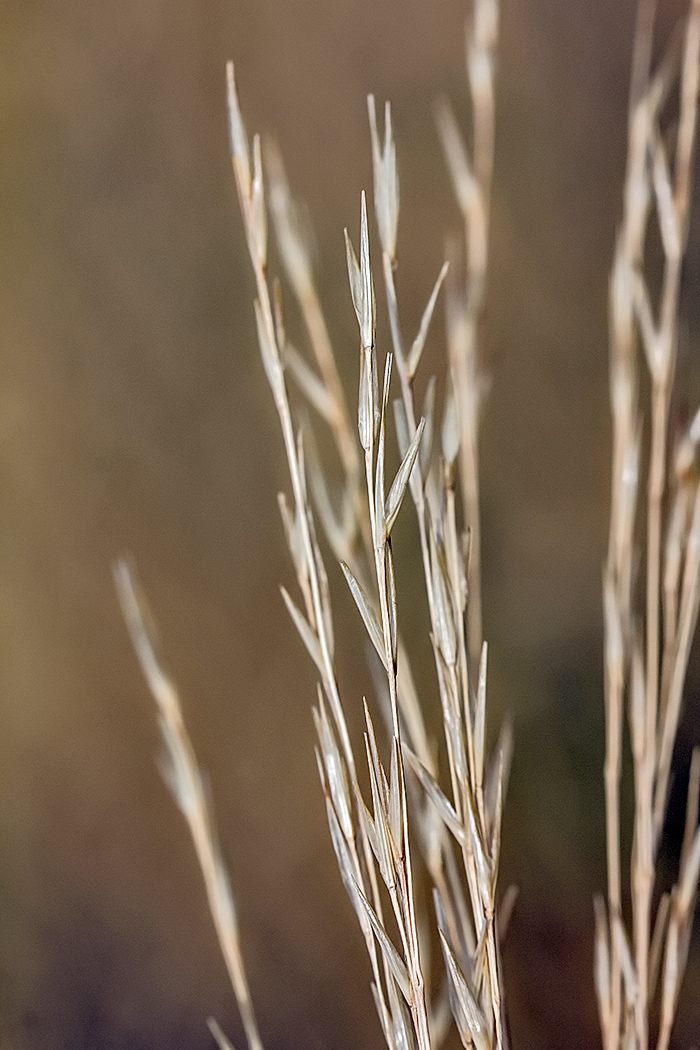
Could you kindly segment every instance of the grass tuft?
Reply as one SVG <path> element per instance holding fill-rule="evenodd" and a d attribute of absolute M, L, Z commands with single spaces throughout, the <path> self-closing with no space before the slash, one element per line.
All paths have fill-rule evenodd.
<path fill-rule="evenodd" d="M 277 148 L 245 133 L 232 63 L 227 69 L 232 162 L 256 290 L 254 306 L 261 357 L 278 415 L 292 494 L 279 494 L 279 507 L 299 593 L 281 595 L 318 675 L 316 704 L 317 764 L 339 870 L 367 949 L 374 1002 L 388 1050 L 439 1050 L 453 1021 L 465 1048 L 507 1050 L 510 1041 L 500 950 L 518 890 L 498 891 L 502 819 L 512 748 L 510 722 L 504 724 L 493 755 L 487 756 L 487 647 L 482 634 L 478 437 L 485 379 L 480 368 L 480 334 L 486 291 L 495 126 L 495 71 L 499 16 L 497 0 L 474 0 L 466 46 L 473 133 L 468 145 L 447 100 L 435 106 L 437 128 L 464 226 L 427 299 L 418 332 L 406 341 L 398 292 L 399 159 L 388 101 L 381 129 L 373 95 L 368 105 L 378 246 L 371 243 L 367 198 L 360 194 L 359 251 L 345 230 L 350 295 L 357 322 L 357 417 L 352 419 L 314 279 L 299 205 L 293 199 Z M 653 2 L 641 0 L 633 66 L 623 211 L 610 278 L 610 392 L 613 423 L 611 524 L 603 584 L 605 648 L 607 895 L 595 899 L 595 987 L 605 1050 L 667 1050 L 685 968 L 700 873 L 700 749 L 693 754 L 678 879 L 669 894 L 658 893 L 656 872 L 689 653 L 700 606 L 700 411 L 674 446 L 670 433 L 681 273 L 687 241 L 700 73 L 700 0 L 692 0 L 681 38 L 652 71 Z M 210 803 L 182 718 L 178 695 L 160 655 L 154 628 L 131 566 L 121 561 L 114 570 L 122 607 L 141 666 L 156 701 L 167 757 L 164 774 L 191 829 L 213 916 L 251 1050 L 262 1047 L 245 976 L 233 898 L 219 851 Z M 403 638 L 391 540 L 396 521 L 409 501 L 416 516 L 446 759 L 429 733 Z M 365 632 L 384 669 L 374 698 L 342 697 L 336 670 L 332 604 L 325 563 L 328 549 L 340 564 Z M 414 390 L 438 297 L 445 288 L 447 337 L 443 406 L 437 408 L 433 376 L 420 414 Z M 620 800 L 625 711 L 635 772 L 631 902 L 622 900 Z M 308 355 L 287 340 L 283 285 L 268 273 L 268 217 L 278 246 L 285 280 L 305 328 Z M 654 304 L 645 267 L 645 240 L 651 221 L 658 221 L 664 260 L 659 300 Z M 318 426 L 334 447 L 342 484 L 339 497 L 320 464 Z M 385 287 L 391 349 L 377 347 L 375 274 Z M 364 756 L 354 754 L 345 707 L 363 701 L 365 719 Z M 390 464 L 385 449 L 392 416 L 402 460 Z M 432 886 L 433 915 L 426 915 L 418 884 Z M 436 980 L 429 963 L 440 947 L 445 973 Z M 666 117 L 672 94 L 679 100 L 677 125 Z M 209 1023 L 220 1048 L 231 1046 L 215 1022 Z M 643 370 L 648 373 L 649 406 L 642 406 Z M 369 791 L 362 788 L 359 770 L 366 761 Z"/>

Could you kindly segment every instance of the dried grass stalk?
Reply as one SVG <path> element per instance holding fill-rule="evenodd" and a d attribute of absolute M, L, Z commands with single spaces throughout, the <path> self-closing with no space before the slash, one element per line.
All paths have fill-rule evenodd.
<path fill-rule="evenodd" d="M 596 984 L 605 1050 L 628 1046 L 643 1050 L 650 1044 L 649 1016 L 662 954 L 665 958 L 661 995 L 660 1050 L 667 1047 L 687 950 L 687 933 L 698 877 L 686 845 L 677 884 L 668 900 L 661 898 L 655 923 L 651 924 L 657 859 L 668 797 L 669 776 L 690 647 L 700 604 L 700 501 L 695 464 L 698 437 L 695 423 L 669 458 L 669 421 L 678 334 L 680 278 L 688 231 L 690 174 L 694 154 L 700 62 L 700 2 L 692 0 L 680 54 L 673 46 L 653 76 L 649 72 L 654 3 L 642 0 L 639 10 L 630 110 L 628 157 L 623 220 L 618 235 L 610 285 L 610 365 L 613 426 L 613 467 L 610 542 L 604 577 L 606 715 L 607 741 L 605 776 L 607 825 L 609 937 L 604 928 L 602 902 L 596 904 Z M 619 795 L 625 698 L 628 706 L 635 784 L 634 841 L 632 855 L 632 950 L 628 949 L 622 921 Z M 645 421 L 638 397 L 640 355 L 650 373 L 651 421 L 646 514 L 646 609 L 635 609 L 635 523 L 637 518 L 641 436 Z M 646 230 L 656 215 L 665 259 L 658 310 L 654 309 L 644 271 Z M 676 83 L 679 97 L 679 124 L 670 156 L 662 125 L 664 104 Z M 690 844 L 698 818 L 689 794 L 689 827 L 685 841 Z"/>
<path fill-rule="evenodd" d="M 349 418 L 298 223 L 299 208 L 293 202 L 276 149 L 266 152 L 271 212 L 285 269 L 304 321 L 319 372 L 285 339 L 280 292 L 271 293 L 267 267 L 264 209 L 266 196 L 256 138 L 251 151 L 243 128 L 231 65 L 228 72 L 233 163 L 257 291 L 256 309 L 261 352 L 281 422 L 292 485 L 293 506 L 281 499 L 285 528 L 304 609 L 285 593 L 288 610 L 320 675 L 319 702 L 315 715 L 319 739 L 318 761 L 338 864 L 366 941 L 373 973 L 373 993 L 388 1046 L 393 1048 L 404 1031 L 396 991 L 405 997 L 412 1035 L 421 1050 L 437 1045 L 444 1032 L 444 1007 L 429 992 L 423 929 L 427 929 L 414 895 L 415 868 L 422 858 L 437 889 L 446 940 L 477 1008 L 464 1012 L 462 983 L 453 980 L 452 1000 L 459 1017 L 484 1017 L 472 1036 L 479 1045 L 506 1045 L 495 916 L 501 809 L 508 762 L 505 752 L 485 769 L 485 659 L 482 655 L 478 569 L 478 496 L 476 458 L 476 332 L 482 311 L 493 144 L 493 60 L 498 12 L 493 0 L 478 0 L 468 32 L 468 70 L 474 108 L 475 203 L 466 217 L 468 278 L 458 306 L 470 325 L 472 346 L 451 339 L 442 456 L 433 454 L 435 381 L 429 379 L 423 417 L 415 406 L 414 383 L 448 265 L 443 266 L 427 302 L 418 332 L 405 352 L 395 283 L 400 196 L 397 153 L 389 104 L 380 130 L 374 99 L 368 99 L 374 178 L 374 199 L 393 347 L 381 365 L 375 341 L 376 303 L 366 200 L 362 195 L 359 252 L 345 232 L 350 291 L 359 331 L 358 451 L 364 466 L 365 496 L 358 500 L 356 452 L 348 452 Z M 367 807 L 362 796 L 334 670 L 330 600 L 323 586 L 326 575 L 306 486 L 307 469 L 318 514 L 332 550 L 339 560 L 367 633 L 386 673 L 378 695 L 388 701 L 390 763 L 382 761 L 371 715 L 366 707 L 366 741 L 372 801 Z M 400 632 L 391 533 L 408 490 L 415 505 L 449 762 L 451 799 L 443 792 Z M 343 479 L 341 509 L 334 506 L 309 422 L 295 435 L 287 374 L 333 435 Z M 390 482 L 385 456 L 391 376 L 396 369 L 402 394 L 393 409 L 402 461 Z M 460 533 L 455 471 L 459 457 L 466 533 Z M 450 835 L 455 836 L 462 865 L 461 877 Z"/>
<path fill-rule="evenodd" d="M 237 916 L 229 879 L 221 854 L 208 790 L 184 723 L 178 692 L 162 658 L 154 623 L 133 568 L 126 559 L 115 564 L 114 576 L 123 615 L 143 672 L 157 706 L 165 756 L 162 766 L 163 776 L 188 824 L 204 880 L 210 910 L 243 1023 L 249 1050 L 263 1050 L 250 994 L 241 948 Z M 222 1050 L 229 1050 L 230 1045 L 216 1022 L 209 1022 Z"/>
<path fill-rule="evenodd" d="M 476 1050 L 505 1050 L 508 1041 L 499 947 L 517 894 L 507 891 L 497 920 L 496 898 L 503 809 L 512 745 L 507 722 L 490 761 L 486 757 L 487 649 L 482 637 L 477 424 L 485 385 L 479 363 L 480 330 L 485 300 L 494 139 L 494 72 L 498 25 L 498 0 L 476 0 L 467 30 L 467 70 L 473 113 L 473 141 L 469 150 L 447 102 L 436 104 L 438 129 L 463 221 L 464 245 L 454 243 L 429 295 L 418 331 L 406 350 L 396 285 L 400 207 L 399 166 L 389 103 L 380 129 L 374 97 L 368 99 L 375 208 L 392 348 L 381 360 L 376 341 L 376 301 L 366 197 L 361 196 L 359 253 L 345 230 L 350 295 L 359 330 L 357 422 L 351 419 L 314 279 L 300 207 L 293 200 L 277 148 L 246 136 L 231 63 L 227 70 L 232 161 L 256 289 L 254 306 L 261 357 L 279 417 L 292 493 L 278 498 L 299 594 L 281 594 L 318 674 L 316 707 L 317 759 L 334 853 L 368 951 L 375 1005 L 389 1050 L 437 1050 L 447 1031 L 448 1001 L 462 1044 Z M 652 916 L 658 854 L 689 651 L 700 607 L 700 490 L 697 459 L 700 413 L 669 455 L 669 420 L 677 343 L 680 278 L 686 243 L 700 67 L 700 0 L 692 0 L 681 49 L 673 48 L 650 75 L 654 0 L 641 0 L 633 68 L 624 206 L 610 281 L 610 390 L 613 424 L 611 525 L 603 584 L 605 635 L 607 901 L 595 898 L 595 984 L 605 1050 L 647 1050 L 652 999 L 659 996 L 658 1050 L 668 1046 L 686 960 L 700 872 L 700 752 L 694 753 L 678 879 Z M 169 758 L 168 779 L 192 831 L 212 912 L 252 1050 L 261 1049 L 241 957 L 235 911 L 203 783 L 182 719 L 178 696 L 161 660 L 151 622 L 130 568 L 121 562 L 115 573 L 126 621 L 158 708 Z M 339 562 L 380 668 L 374 679 L 388 738 L 378 737 L 369 703 L 364 704 L 369 796 L 363 795 L 335 668 L 335 640 L 330 590 L 315 518 Z M 415 508 L 448 770 L 439 770 L 400 631 L 391 534 L 408 492 Z M 628 712 L 635 787 L 631 934 L 622 919 L 619 795 L 625 706 Z M 421 410 L 416 405 L 415 384 L 442 283 L 447 297 L 447 372 L 440 428 L 435 402 L 436 379 L 429 376 Z M 644 415 L 639 403 L 640 358 L 649 372 L 651 397 L 645 557 L 646 608 L 636 609 L 635 552 Z M 282 286 L 268 275 L 268 208 L 286 276 L 303 321 L 311 356 L 291 345 L 286 334 Z M 302 401 L 331 433 L 341 477 L 340 498 L 323 469 L 308 411 L 296 418 L 289 376 Z M 645 238 L 653 214 L 658 220 L 665 260 L 660 301 L 654 305 L 645 274 Z M 402 462 L 392 469 L 385 458 L 393 371 L 400 389 L 391 406 Z M 445 965 L 443 993 L 433 993 L 429 928 L 435 926 Z M 671 148 L 663 124 L 664 104 L 677 83 L 681 118 Z M 422 867 L 433 885 L 435 924 L 424 914 L 415 888 Z M 214 1022 L 211 1032 L 224 1050 L 231 1046 Z"/>

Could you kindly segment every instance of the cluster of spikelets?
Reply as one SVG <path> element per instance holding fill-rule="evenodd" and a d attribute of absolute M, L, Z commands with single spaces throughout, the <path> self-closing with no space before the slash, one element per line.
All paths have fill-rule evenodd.
<path fill-rule="evenodd" d="M 337 862 L 368 951 L 375 1005 L 389 1050 L 437 1050 L 454 1019 L 464 1047 L 485 1050 L 509 1046 L 499 950 L 515 895 L 511 889 L 496 904 L 501 822 L 511 747 L 507 724 L 489 762 L 486 756 L 486 647 L 482 640 L 479 570 L 478 427 L 481 382 L 476 355 L 486 276 L 494 132 L 494 56 L 498 25 L 497 0 L 476 0 L 467 35 L 467 65 L 472 103 L 473 143 L 469 151 L 447 102 L 436 106 L 438 128 L 465 228 L 440 272 L 410 349 L 404 342 L 396 289 L 399 180 L 389 104 L 380 138 L 373 97 L 368 100 L 374 175 L 374 201 L 392 345 L 381 366 L 375 339 L 376 304 L 366 201 L 362 194 L 359 259 L 346 232 L 349 285 L 360 334 L 357 428 L 351 421 L 299 220 L 278 153 L 255 137 L 251 149 L 241 118 L 232 65 L 227 72 L 233 165 L 256 288 L 255 313 L 262 360 L 278 412 L 293 494 L 278 500 L 300 593 L 296 600 L 283 590 L 285 604 L 318 673 L 316 721 L 318 765 Z M 687 955 L 700 867 L 700 750 L 693 757 L 678 881 L 669 894 L 655 894 L 655 874 L 689 650 L 700 605 L 700 490 L 697 466 L 700 413 L 672 450 L 669 432 L 681 270 L 687 235 L 700 63 L 700 0 L 693 0 L 686 25 L 653 77 L 649 71 L 654 3 L 643 0 L 639 14 L 632 87 L 625 201 L 610 285 L 613 479 L 610 543 L 604 582 L 607 753 L 605 773 L 608 864 L 608 901 L 596 900 L 596 986 L 605 1050 L 646 1050 L 658 994 L 658 1050 L 667 1048 Z M 218 934 L 251 1050 L 262 1047 L 243 966 L 234 904 L 203 782 L 182 718 L 177 692 L 160 655 L 152 622 L 132 570 L 121 562 L 116 573 L 124 614 L 158 708 L 169 761 L 166 774 L 193 836 Z M 391 531 L 408 492 L 416 512 L 448 769 L 440 772 L 399 631 Z M 376 705 L 387 732 L 387 758 L 383 758 L 369 705 L 364 701 L 369 799 L 362 792 L 335 668 L 333 616 L 317 521 L 342 570 L 377 658 Z M 438 426 L 434 378 L 429 379 L 419 416 L 413 385 L 442 283 L 447 299 L 447 370 L 444 405 Z M 619 803 L 625 706 L 628 710 L 635 790 L 631 893 L 632 939 L 623 921 Z M 268 208 L 287 279 L 303 321 L 315 365 L 291 345 L 286 334 L 281 286 L 267 271 Z M 331 433 L 343 482 L 339 499 L 325 476 L 308 416 L 297 426 L 290 399 L 290 382 Z M 656 214 L 665 257 L 657 322 L 645 275 L 645 234 Z M 399 389 L 391 407 L 402 460 L 390 483 L 385 455 L 392 373 L 397 372 Z M 636 517 L 646 524 L 646 602 L 636 602 Z M 651 426 L 646 457 L 638 372 L 644 359 L 650 374 Z M 430 929 L 436 925 L 446 978 L 430 981 Z M 434 921 L 427 921 L 416 885 L 425 880 L 420 865 L 433 885 Z M 678 84 L 679 117 L 670 133 L 663 126 L 669 98 Z M 640 466 L 648 457 L 648 502 L 638 515 Z M 231 1046 L 216 1024 L 210 1022 L 221 1048 Z"/>

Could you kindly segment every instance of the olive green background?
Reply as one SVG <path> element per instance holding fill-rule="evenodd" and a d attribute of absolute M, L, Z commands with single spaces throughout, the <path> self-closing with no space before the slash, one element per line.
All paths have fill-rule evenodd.
<path fill-rule="evenodd" d="M 275 134 L 294 188 L 307 202 L 316 233 L 317 271 L 343 373 L 354 391 L 357 336 L 344 274 L 343 225 L 357 231 L 360 189 L 371 185 L 365 95 L 392 98 L 401 172 L 400 291 L 407 334 L 414 331 L 443 256 L 445 234 L 459 224 L 433 126 L 431 101 L 443 91 L 468 122 L 463 28 L 467 7 L 458 0 L 112 0 L 4 0 L 0 22 L 0 1050 L 211 1047 L 204 1019 L 214 1013 L 240 1049 L 244 1044 L 184 823 L 167 795 L 152 757 L 159 750 L 153 710 L 120 620 L 109 571 L 113 557 L 129 549 L 138 561 L 182 694 L 193 739 L 211 784 L 237 899 L 252 990 L 267 1050 L 380 1047 L 363 949 L 333 861 L 313 756 L 313 676 L 281 604 L 278 583 L 292 584 L 274 495 L 287 484 L 274 412 L 257 355 L 248 265 L 229 160 L 224 95 L 224 62 L 234 58 L 248 127 Z M 516 751 L 505 829 L 502 886 L 515 881 L 522 889 L 504 957 L 516 1050 L 599 1046 L 592 982 L 592 894 L 604 886 L 601 571 L 608 513 L 607 278 L 621 202 L 634 5 L 631 1 L 504 0 L 499 63 L 496 175 L 484 359 L 492 381 L 483 424 L 484 615 L 490 647 L 492 728 L 507 708 L 516 718 Z M 677 418 L 699 401 L 700 240 L 694 223 L 685 280 Z M 409 509 L 397 535 L 400 618 L 424 664 L 420 687 L 435 702 Z M 361 693 L 370 690 L 359 623 L 334 569 L 341 677 L 353 728 L 359 734 Z M 677 833 L 690 745 L 700 737 L 700 661 L 693 656 L 671 822 Z M 700 1030 L 700 962 L 696 951 L 686 980 L 675 1045 L 687 1047 Z M 425 365 L 441 372 L 444 325 L 440 308 Z M 666 39 L 684 4 L 661 3 L 659 39 Z"/>

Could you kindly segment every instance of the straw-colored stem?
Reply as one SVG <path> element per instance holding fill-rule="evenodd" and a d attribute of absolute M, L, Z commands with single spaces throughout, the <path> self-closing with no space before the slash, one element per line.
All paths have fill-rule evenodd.
<path fill-rule="evenodd" d="M 420 1050 L 431 1050 L 424 978 L 420 962 L 419 943 L 415 906 L 408 822 L 408 808 L 406 794 L 398 703 L 396 669 L 389 609 L 388 586 L 386 571 L 386 538 L 383 524 L 377 520 L 375 494 L 375 444 L 373 427 L 370 427 L 370 442 L 365 450 L 365 472 L 376 579 L 378 589 L 392 717 L 392 733 L 396 746 L 396 760 L 398 764 L 402 796 L 401 801 L 403 854 L 397 865 L 397 872 L 401 885 L 401 898 L 397 897 L 396 886 L 388 887 L 408 966 L 412 994 L 410 1006 Z M 371 371 L 376 361 L 373 347 L 364 347 L 363 351 L 368 378 L 369 400 L 369 418 L 374 419 L 373 386 Z M 383 456 L 383 447 L 378 453 Z"/>
<path fill-rule="evenodd" d="M 354 758 L 338 689 L 329 642 L 325 628 L 320 586 L 314 550 L 309 529 L 302 482 L 290 409 L 285 390 L 285 397 L 277 399 L 277 406 L 289 468 L 295 502 L 300 511 L 298 516 L 311 587 L 314 617 L 325 671 L 325 683 L 341 739 L 344 757 L 351 775 L 355 775 Z M 262 267 L 256 267 L 256 273 L 259 297 L 265 312 L 271 314 L 268 286 Z"/>
<path fill-rule="evenodd" d="M 466 743 L 470 782 L 476 791 L 478 809 L 481 822 L 484 827 L 483 791 L 476 790 L 479 782 L 477 775 L 469 686 L 469 678 L 467 649 L 465 643 L 462 610 L 462 597 L 460 593 L 460 554 L 458 546 L 456 523 L 455 493 L 454 486 L 448 478 L 446 485 L 446 541 L 451 570 L 452 597 L 457 619 L 458 652 L 460 681 L 462 697 L 462 714 L 466 732 Z"/>
<path fill-rule="evenodd" d="M 482 628 L 481 571 L 481 541 L 477 433 L 477 422 L 472 410 L 465 408 L 475 401 L 477 395 L 473 388 L 476 381 L 476 374 L 469 367 L 466 355 L 458 355 L 452 360 L 462 423 L 459 456 L 460 473 L 465 521 L 468 527 L 470 536 L 469 583 L 469 598 L 467 609 L 468 650 L 472 666 L 478 667 L 483 637 Z M 476 338 L 476 325 L 473 324 L 472 338 Z"/>
<path fill-rule="evenodd" d="M 653 754 L 643 756 L 637 767 L 635 775 L 635 837 L 633 873 L 635 963 L 638 985 L 638 995 L 635 1007 L 635 1023 L 638 1047 L 647 1047 L 648 1039 L 649 971 L 649 959 L 651 904 L 654 881 L 654 871 L 652 847 L 653 829 L 652 824 Z"/>
<path fill-rule="evenodd" d="M 666 807 L 672 756 L 679 718 L 686 671 L 693 634 L 696 626 L 700 601 L 700 488 L 697 489 L 693 518 L 688 540 L 684 585 L 679 619 L 678 636 L 670 682 L 668 700 L 660 736 L 657 779 L 655 797 L 654 825 L 658 839 Z"/>
<path fill-rule="evenodd" d="M 665 381 L 653 383 L 652 402 L 652 437 L 648 495 L 647 552 L 647 581 L 646 698 L 645 742 L 650 748 L 655 744 L 658 697 L 659 693 L 661 545 L 662 529 L 662 504 L 665 487 L 666 469 L 666 446 L 668 403 L 668 387 Z"/>
<path fill-rule="evenodd" d="M 643 752 L 636 774 L 635 825 L 635 856 L 633 871 L 635 961 L 638 985 L 638 996 L 635 1009 L 635 1021 L 638 1045 L 645 1048 L 648 1040 L 648 962 L 651 927 L 651 904 L 654 882 L 653 845 L 653 787 L 659 690 L 660 638 L 662 506 L 666 480 L 666 443 L 668 408 L 668 387 L 666 381 L 653 383 L 652 398 L 652 442 L 649 475 L 647 536 L 647 585 L 646 692 Z"/>
<path fill-rule="evenodd" d="M 313 350 L 325 384 L 331 394 L 335 408 L 332 427 L 336 437 L 336 442 L 352 495 L 354 509 L 364 545 L 368 546 L 371 542 L 367 510 L 361 497 L 359 480 L 361 476 L 361 465 L 355 438 L 353 434 L 344 393 L 337 369 L 325 320 L 316 289 L 312 283 L 305 283 L 300 289 L 299 300 Z"/>
<path fill-rule="evenodd" d="M 184 722 L 178 691 L 160 655 L 152 618 L 134 572 L 126 560 L 122 560 L 115 565 L 114 575 L 122 610 L 139 663 L 159 711 L 162 732 L 170 763 L 165 772 L 178 804 L 188 824 L 204 881 L 209 906 L 221 950 L 238 1005 L 250 1050 L 263 1050 L 243 961 L 234 902 L 227 874 L 223 866 L 213 816 L 210 810 L 206 791 L 193 747 Z"/>
<path fill-rule="evenodd" d="M 221 949 L 238 1004 L 250 1050 L 264 1050 L 258 1029 L 238 939 L 221 908 L 218 865 L 220 865 L 206 817 L 202 808 L 205 803 L 201 800 L 194 815 L 188 822 L 205 884 L 208 901 Z M 188 746 L 190 739 L 185 736 Z"/>
<path fill-rule="evenodd" d="M 619 715 L 609 706 L 607 724 L 608 747 L 605 768 L 606 831 L 608 878 L 608 897 L 610 914 L 611 972 L 610 1030 L 612 1034 L 611 1044 L 608 1050 L 616 1048 L 619 1035 L 621 1014 L 621 973 L 619 956 L 612 933 L 612 924 L 615 916 L 619 916 L 621 909 L 620 838 L 619 796 L 620 768 L 619 760 L 621 727 L 621 713 L 622 709 L 620 696 Z"/>

